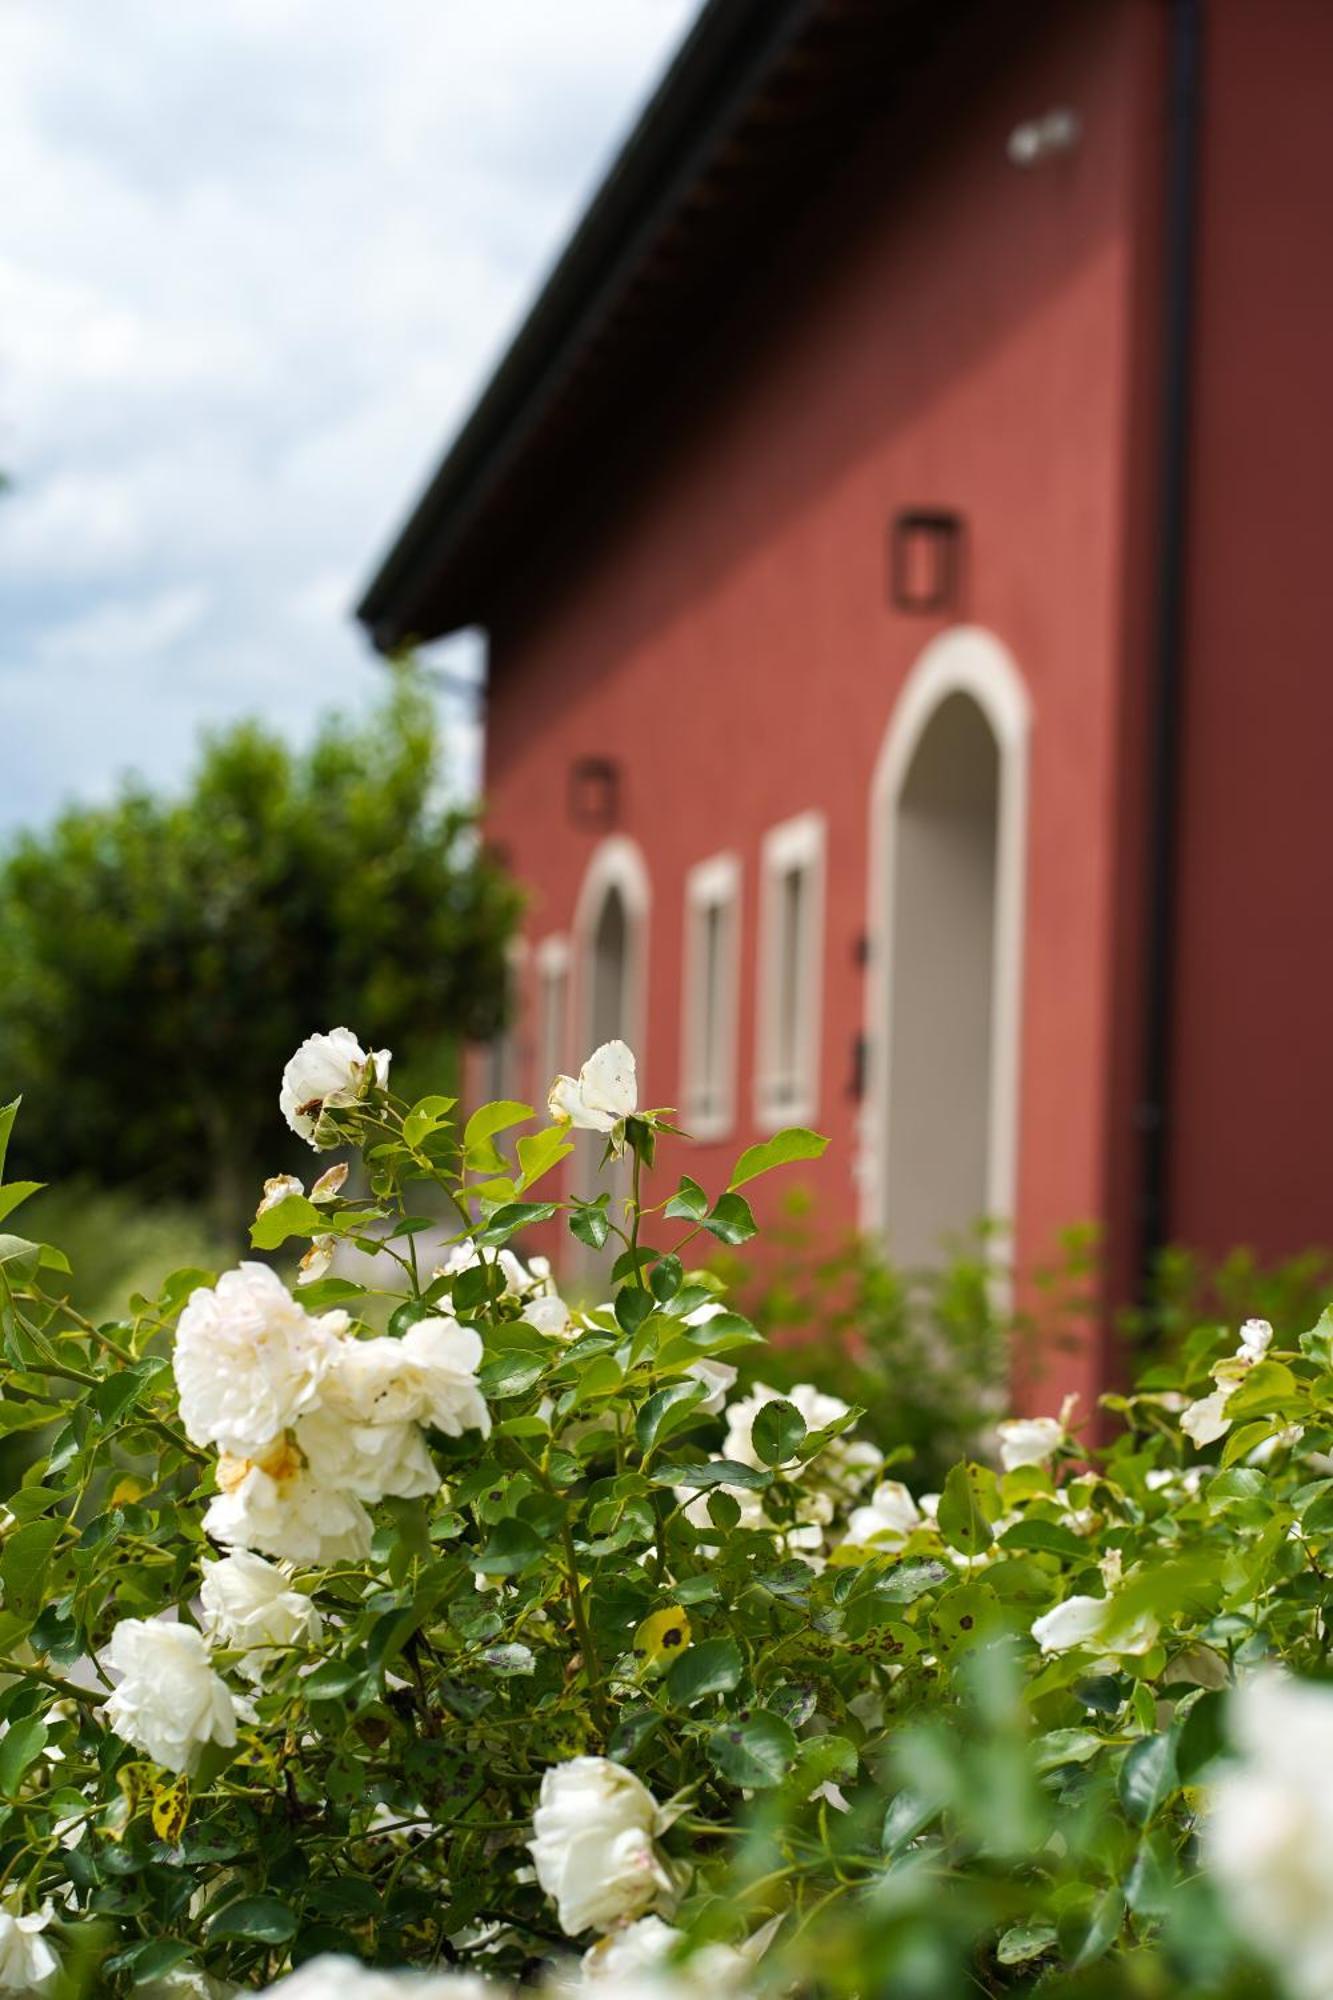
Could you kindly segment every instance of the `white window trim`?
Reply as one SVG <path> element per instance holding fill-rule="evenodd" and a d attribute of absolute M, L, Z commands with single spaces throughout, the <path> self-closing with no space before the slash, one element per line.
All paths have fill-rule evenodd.
<path fill-rule="evenodd" d="M 693 866 L 686 875 L 684 909 L 681 1080 L 681 1108 L 686 1127 L 697 1140 L 719 1140 L 730 1135 L 736 1123 L 737 1044 L 739 1012 L 742 870 L 739 855 L 725 851 Z M 698 1102 L 704 1023 L 703 961 L 700 950 L 703 915 L 715 908 L 724 911 L 724 956 L 719 968 L 716 1105 L 701 1109 Z"/>
<path fill-rule="evenodd" d="M 810 1121 L 817 1117 L 820 1075 L 825 913 L 826 823 L 823 813 L 810 810 L 771 828 L 764 837 L 761 850 L 755 1096 L 755 1122 L 763 1130 L 772 1131 L 789 1124 Z M 778 992 L 781 973 L 781 889 L 784 877 L 797 866 L 807 870 L 809 882 L 809 946 L 797 996 L 798 1013 L 796 1038 L 799 1050 L 795 1091 L 783 1097 L 776 1092 L 774 1044 L 778 1030 Z"/>
<path fill-rule="evenodd" d="M 984 628 L 960 626 L 936 636 L 919 656 L 894 707 L 876 766 L 870 809 L 867 924 L 865 1149 L 860 1166 L 862 1224 L 880 1235 L 887 1229 L 888 1108 L 891 1096 L 889 1007 L 893 984 L 894 892 L 899 801 L 918 746 L 940 705 L 953 694 L 966 693 L 978 704 L 993 731 L 999 756 L 995 928 L 987 1210 L 992 1219 L 1011 1222 L 1016 1202 L 1029 760 L 1031 708 L 1024 682 L 1011 653 Z"/>
<path fill-rule="evenodd" d="M 553 1063 L 550 1076 L 537 1076 L 535 1091 L 540 1104 L 557 1074 L 567 1071 L 571 1058 L 569 1046 L 571 1022 L 570 994 L 572 950 L 568 935 L 554 932 L 539 941 L 534 956 L 536 979 L 536 1006 L 534 1012 L 534 1044 L 538 1059 L 545 1065 Z M 564 981 L 563 1021 L 559 1047 L 552 1053 L 546 1046 L 548 984 L 556 980 Z"/>
<path fill-rule="evenodd" d="M 651 909 L 651 887 L 646 863 L 639 845 L 626 836 L 614 835 L 601 842 L 587 864 L 577 899 L 573 931 L 575 941 L 570 998 L 570 1019 L 577 1029 L 577 1043 L 570 1061 L 575 1072 L 592 1051 L 592 983 L 589 977 L 589 960 L 603 904 L 610 891 L 618 888 L 624 900 L 629 929 L 629 988 L 627 1040 L 635 1055 L 642 1087 L 647 1013 L 649 920 Z"/>

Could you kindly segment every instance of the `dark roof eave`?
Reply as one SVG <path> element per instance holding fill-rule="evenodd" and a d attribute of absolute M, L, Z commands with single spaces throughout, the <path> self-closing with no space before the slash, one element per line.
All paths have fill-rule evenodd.
<path fill-rule="evenodd" d="M 519 455 L 559 391 L 566 371 L 606 316 L 777 55 L 816 9 L 817 0 L 708 0 L 468 419 L 365 592 L 356 613 L 377 648 L 386 653 L 439 632 L 418 630 L 413 621 L 441 564 L 464 537 L 482 502 Z M 442 631 L 482 620 L 484 607 L 461 603 Z"/>

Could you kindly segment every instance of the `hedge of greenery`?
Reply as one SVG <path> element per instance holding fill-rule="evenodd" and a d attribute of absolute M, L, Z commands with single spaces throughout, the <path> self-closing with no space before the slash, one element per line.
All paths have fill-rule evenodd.
<path fill-rule="evenodd" d="M 267 1186 L 251 1235 L 257 1251 L 308 1243 L 295 1293 L 256 1260 L 223 1275 L 180 1271 L 122 1322 L 93 1326 L 58 1301 L 59 1251 L 0 1235 L 1 1424 L 41 1444 L 0 1521 L 0 1991 L 52 1994 L 498 1995 L 521 1984 L 622 1996 L 1071 1994 L 1324 1996 L 1333 1991 L 1333 1709 L 1327 1669 L 1333 1484 L 1333 1320 L 1281 1343 L 1260 1320 L 1230 1338 L 1207 1326 L 1114 1406 L 1123 1424 L 1103 1454 L 1079 1442 L 1077 1410 L 999 1424 L 995 1463 L 956 1463 L 932 1497 L 891 1478 L 851 1407 L 809 1383 L 735 1390 L 735 1360 L 759 1340 L 701 1263 L 754 1233 L 749 1183 L 823 1149 L 813 1133 L 789 1130 L 742 1155 L 725 1189 L 648 1190 L 663 1114 L 638 1108 L 632 1054 L 614 1043 L 553 1087 L 548 1123 L 514 1102 L 487 1106 L 460 1125 L 447 1098 L 395 1098 L 387 1060 L 342 1029 L 311 1038 L 288 1064 L 280 1099 L 289 1124 L 316 1149 L 359 1148 L 364 1195 L 337 1163 L 308 1189 L 288 1175 Z M 576 1313 L 510 1239 L 561 1209 L 608 1301 Z M 546 1199 L 574 1125 L 630 1154 L 631 1201 Z M 330 1268 L 344 1242 L 396 1274 L 385 1334 L 357 1321 L 386 1302 Z M 432 1195 L 457 1214 L 456 1240 L 438 1269 L 417 1253 Z M 0 1218 L 32 1189 L 0 1186 Z"/>

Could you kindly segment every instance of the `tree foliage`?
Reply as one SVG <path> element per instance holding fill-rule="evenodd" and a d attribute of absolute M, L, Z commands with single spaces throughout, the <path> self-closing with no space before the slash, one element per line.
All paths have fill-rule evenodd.
<path fill-rule="evenodd" d="M 517 913 L 517 895 L 477 842 L 472 815 L 443 800 L 436 724 L 428 698 L 404 676 L 368 726 L 329 721 L 302 755 L 250 722 L 209 739 L 187 796 L 168 801 L 132 786 L 111 807 L 68 811 L 49 832 L 21 838 L 0 871 L 0 1077 L 28 1100 L 21 1142 L 25 1169 L 48 1179 L 81 1172 L 104 1184 L 138 1183 L 153 1195 L 208 1196 L 232 1223 L 262 1161 L 272 1163 L 270 1097 L 285 1055 L 318 1023 L 348 1019 L 401 1053 L 445 1036 L 486 1038 L 500 1023 L 504 1001 L 504 945 Z"/>

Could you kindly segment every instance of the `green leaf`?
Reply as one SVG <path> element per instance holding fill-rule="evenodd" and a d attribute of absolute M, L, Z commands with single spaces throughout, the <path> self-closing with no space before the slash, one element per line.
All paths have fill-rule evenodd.
<path fill-rule="evenodd" d="M 756 1453 L 767 1466 L 778 1466 L 792 1458 L 807 1434 L 805 1419 L 792 1403 L 783 1399 L 776 1399 L 761 1405 L 752 1422 L 751 1436 Z"/>
<path fill-rule="evenodd" d="M 1057 1932 L 1053 1925 L 1041 1921 L 1011 1926 L 999 1939 L 996 1949 L 996 1956 L 999 1963 L 1006 1966 L 1026 1963 L 1042 1955 L 1057 1944 Z"/>
<path fill-rule="evenodd" d="M 272 1895 L 258 1895 L 243 1898 L 227 1906 L 208 1925 L 209 1938 L 230 1937 L 248 1939 L 275 1945 L 289 1942 L 296 1933 L 298 1926 L 297 1917 L 287 1905 Z"/>
<path fill-rule="evenodd" d="M 746 1720 L 727 1721 L 711 1732 L 707 1740 L 708 1755 L 717 1770 L 733 1784 L 746 1789 L 768 1789 L 781 1784 L 796 1757 L 797 1741 L 789 1725 L 776 1714 L 760 1709 L 749 1711 Z"/>
<path fill-rule="evenodd" d="M 1104 1739 L 1093 1731 L 1074 1728 L 1051 1730 L 1039 1738 L 1034 1745 L 1034 1766 L 1038 1773 L 1046 1773 L 1066 1765 L 1086 1763 L 1104 1747 Z"/>
<path fill-rule="evenodd" d="M 1174 1740 L 1168 1731 L 1139 1740 L 1130 1746 L 1121 1764 L 1118 1783 L 1119 1796 L 1126 1815 L 1134 1824 L 1142 1826 L 1148 1823 L 1177 1783 Z"/>
<path fill-rule="evenodd" d="M 508 1203 L 499 1208 L 474 1233 L 474 1239 L 478 1244 L 493 1247 L 504 1244 L 519 1230 L 548 1219 L 556 1213 L 558 1204 L 551 1202 L 537 1203 Z"/>
<path fill-rule="evenodd" d="M 652 1291 L 659 1304 L 666 1304 L 680 1291 L 683 1281 L 683 1270 L 680 1260 L 672 1254 L 659 1258 L 652 1271 L 650 1281 Z"/>
<path fill-rule="evenodd" d="M 677 1428 L 679 1420 L 708 1395 L 707 1386 L 697 1380 L 687 1379 L 669 1384 L 650 1395 L 637 1413 L 635 1424 L 636 1436 L 641 1452 L 648 1453 L 662 1434 Z M 678 1422 L 667 1423 L 674 1411 Z"/>
<path fill-rule="evenodd" d="M 1274 1433 L 1274 1422 L 1270 1419 L 1264 1418 L 1255 1420 L 1230 1431 L 1225 1440 L 1221 1456 L 1221 1465 L 1225 1468 L 1233 1465 Z"/>
<path fill-rule="evenodd" d="M 0 1108 L 0 1177 L 3 1173 L 9 1139 L 22 1099 L 18 1097 Z"/>
<path fill-rule="evenodd" d="M 455 1107 L 456 1099 L 442 1096 L 428 1096 L 418 1101 L 406 1115 L 403 1126 L 403 1142 L 411 1149 L 417 1149 L 423 1140 L 448 1121 L 449 1114 Z"/>
<path fill-rule="evenodd" d="M 469 1118 L 464 1130 L 463 1140 L 465 1154 L 469 1157 L 485 1148 L 495 1135 L 533 1118 L 536 1114 L 531 1106 L 513 1100 L 501 1100 L 481 1107 Z"/>
<path fill-rule="evenodd" d="M 587 1246 L 595 1250 L 603 1248 L 609 1235 L 610 1225 L 606 1210 L 608 1196 L 602 1195 L 596 1202 L 576 1205 L 569 1216 L 569 1228 L 572 1235 Z"/>
<path fill-rule="evenodd" d="M 1225 1407 L 1225 1414 L 1233 1421 L 1252 1413 L 1271 1413 L 1297 1396 L 1298 1386 L 1292 1372 L 1285 1364 L 1272 1360 L 1262 1360 L 1251 1369 L 1231 1394 Z"/>
<path fill-rule="evenodd" d="M 552 1124 L 533 1134 L 522 1135 L 517 1139 L 516 1148 L 520 1171 L 520 1187 L 525 1190 L 534 1184 L 561 1161 L 574 1152 L 574 1145 L 560 1125 Z"/>
<path fill-rule="evenodd" d="M 500 1520 L 495 1526 L 485 1549 L 472 1557 L 472 1567 L 483 1574 L 498 1575 L 516 1575 L 529 1568 L 542 1558 L 545 1545 L 532 1527 L 524 1521 L 511 1517 Z"/>
<path fill-rule="evenodd" d="M 42 1246 L 23 1238 L 6 1234 L 0 1234 L 0 1276 L 15 1281 L 20 1281 L 34 1275 L 41 1261 Z"/>
<path fill-rule="evenodd" d="M 708 1215 L 703 1218 L 702 1227 L 719 1240 L 731 1246 L 737 1246 L 751 1239 L 757 1232 L 757 1225 L 748 1201 L 739 1194 L 729 1192 L 721 1195 Z"/>
<path fill-rule="evenodd" d="M 952 1578 L 953 1573 L 945 1564 L 935 1561 L 912 1561 L 899 1563 L 874 1579 L 875 1596 L 891 1603 L 910 1603 Z"/>
<path fill-rule="evenodd" d="M 1086 1561 L 1088 1556 L 1087 1544 L 1066 1527 L 1043 1519 L 1031 1517 L 1015 1524 L 1000 1537 L 998 1546 L 1006 1550 L 1031 1551 L 1055 1554 L 1072 1561 Z"/>
<path fill-rule="evenodd" d="M 7 1798 L 15 1797 L 24 1774 L 40 1754 L 46 1743 L 48 1735 L 46 1724 L 39 1716 L 31 1716 L 12 1724 L 0 1744 L 0 1794 Z"/>
<path fill-rule="evenodd" d="M 302 1683 L 302 1692 L 305 1699 L 318 1700 L 340 1699 L 361 1687 L 367 1678 L 368 1669 L 364 1658 L 359 1660 L 334 1660 L 326 1662 L 314 1670 Z"/>
<path fill-rule="evenodd" d="M 664 1206 L 663 1212 L 664 1218 L 701 1221 L 708 1212 L 708 1198 L 703 1188 L 689 1176 L 683 1176 L 675 1193 Z"/>
<path fill-rule="evenodd" d="M 268 1250 L 275 1249 L 293 1236 L 306 1237 L 325 1232 L 329 1229 L 329 1211 L 320 1209 L 302 1195 L 289 1195 L 256 1218 L 250 1229 L 250 1240 L 254 1248 Z"/>
<path fill-rule="evenodd" d="M 38 1181 L 17 1181 L 0 1187 L 0 1219 L 4 1218 L 14 1211 L 27 1199 L 42 1188 L 45 1184 Z"/>
<path fill-rule="evenodd" d="M 998 1512 L 995 1476 L 989 1469 L 973 1463 L 955 1465 L 947 1476 L 939 1504 L 937 1520 L 940 1533 L 951 1546 L 968 1556 L 975 1556 L 989 1547 L 993 1540 L 990 1522 Z"/>
<path fill-rule="evenodd" d="M 742 1657 L 736 1644 L 730 1638 L 716 1638 L 701 1641 L 674 1662 L 666 1677 L 665 1690 L 670 1701 L 677 1706 L 689 1707 L 708 1696 L 730 1692 L 739 1684 L 743 1669 Z"/>
<path fill-rule="evenodd" d="M 735 1190 L 755 1178 L 776 1168 L 797 1161 L 821 1158 L 827 1147 L 828 1139 L 806 1128 L 793 1127 L 782 1129 L 766 1141 L 747 1148 L 737 1162 L 728 1184 L 729 1190 Z"/>
<path fill-rule="evenodd" d="M 30 1615 L 38 1609 L 52 1555 L 65 1529 L 61 1519 L 40 1519 L 22 1526 L 9 1537 L 0 1556 L 0 1578 L 3 1582 L 5 1606 L 8 1610 Z"/>
<path fill-rule="evenodd" d="M 921 1833 L 937 1815 L 940 1809 L 937 1802 L 927 1801 L 908 1790 L 902 1790 L 892 1799 L 886 1811 L 881 1838 L 882 1852 L 891 1859 Z"/>
<path fill-rule="evenodd" d="M 483 1396 L 489 1400 L 500 1400 L 521 1395 L 537 1381 L 545 1370 L 546 1362 L 543 1356 L 524 1349 L 513 1349 L 486 1360 L 478 1370 L 477 1382 Z"/>
<path fill-rule="evenodd" d="M 758 1491 L 768 1487 L 772 1480 L 771 1472 L 754 1468 L 740 1462 L 721 1459 L 702 1463 L 662 1465 L 653 1476 L 653 1484 L 703 1490 L 722 1485 Z"/>

